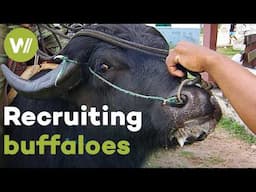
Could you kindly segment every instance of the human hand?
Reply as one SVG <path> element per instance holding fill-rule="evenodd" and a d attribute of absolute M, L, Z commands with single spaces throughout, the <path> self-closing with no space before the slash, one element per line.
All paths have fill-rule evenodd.
<path fill-rule="evenodd" d="M 215 54 L 215 52 L 205 47 L 199 46 L 195 44 L 188 42 L 182 41 L 177 44 L 175 48 L 169 51 L 169 55 L 166 59 L 166 63 L 168 70 L 171 74 L 175 76 L 182 77 L 185 75 L 182 71 L 177 68 L 177 64 L 180 64 L 187 69 L 191 71 L 197 72 L 201 72 L 205 71 L 208 59 L 211 54 Z"/>

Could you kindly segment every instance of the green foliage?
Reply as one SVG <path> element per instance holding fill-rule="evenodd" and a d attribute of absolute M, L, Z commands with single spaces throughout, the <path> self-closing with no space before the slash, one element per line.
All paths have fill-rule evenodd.
<path fill-rule="evenodd" d="M 253 135 L 249 133 L 248 132 L 245 128 L 245 127 L 241 125 L 235 121 L 229 118 L 222 118 L 219 123 L 218 125 L 223 128 L 236 137 L 241 139 L 245 141 L 250 144 L 256 144 L 256 136 Z"/>
<path fill-rule="evenodd" d="M 239 50 L 235 50 L 231 47 L 233 46 L 230 46 L 226 47 L 221 47 L 217 48 L 217 52 L 228 56 L 232 56 L 236 54 L 242 52 Z"/>

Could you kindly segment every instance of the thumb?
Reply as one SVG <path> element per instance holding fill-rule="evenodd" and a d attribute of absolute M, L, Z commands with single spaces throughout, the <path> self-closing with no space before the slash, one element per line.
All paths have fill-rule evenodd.
<path fill-rule="evenodd" d="M 169 54 L 166 59 L 166 63 L 167 67 L 168 70 L 171 75 L 179 77 L 183 77 L 185 75 L 182 71 L 177 68 L 177 64 L 179 64 L 180 59 L 179 55 L 175 54 L 175 53 L 172 49 L 169 53 Z"/>

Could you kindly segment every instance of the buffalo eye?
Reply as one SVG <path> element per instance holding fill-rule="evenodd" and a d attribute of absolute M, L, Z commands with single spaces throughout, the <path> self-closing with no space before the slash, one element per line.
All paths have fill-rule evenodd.
<path fill-rule="evenodd" d="M 111 67 L 108 65 L 104 63 L 103 62 L 100 66 L 100 72 L 104 73 L 108 71 Z"/>

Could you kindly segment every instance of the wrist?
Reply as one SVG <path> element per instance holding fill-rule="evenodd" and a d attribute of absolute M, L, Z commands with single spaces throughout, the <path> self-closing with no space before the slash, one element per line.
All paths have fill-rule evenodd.
<path fill-rule="evenodd" d="M 222 64 L 224 59 L 225 59 L 225 56 L 222 55 L 217 53 L 218 52 L 212 51 L 211 51 L 212 53 L 207 56 L 206 59 L 204 67 L 204 71 L 210 74 L 217 68 L 218 68 L 218 66 Z"/>

